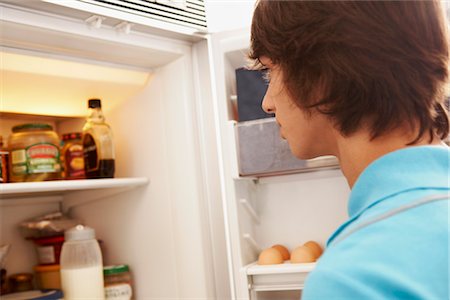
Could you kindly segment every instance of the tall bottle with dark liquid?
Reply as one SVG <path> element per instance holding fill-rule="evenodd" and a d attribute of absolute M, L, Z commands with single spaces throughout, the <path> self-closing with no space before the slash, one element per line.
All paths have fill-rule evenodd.
<path fill-rule="evenodd" d="M 83 147 L 85 172 L 86 178 L 113 178 L 115 170 L 115 157 L 112 132 L 110 127 L 106 122 L 101 107 L 101 99 L 89 99 L 88 103 L 89 115 L 83 129 Z"/>

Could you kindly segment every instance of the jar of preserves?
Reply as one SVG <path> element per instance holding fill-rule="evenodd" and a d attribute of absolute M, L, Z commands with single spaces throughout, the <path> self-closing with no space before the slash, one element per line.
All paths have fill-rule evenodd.
<path fill-rule="evenodd" d="M 61 151 L 61 162 L 63 169 L 63 177 L 66 179 L 85 179 L 84 161 L 84 157 L 82 141 L 82 132 L 76 132 L 74 133 L 68 133 L 63 135 L 63 142 L 64 144 Z"/>
<path fill-rule="evenodd" d="M 51 125 L 38 123 L 24 124 L 13 127 L 12 132 L 8 141 L 8 145 L 10 152 L 9 162 L 10 182 L 40 181 L 61 179 L 61 174 L 59 140 L 58 136 Z"/>
<path fill-rule="evenodd" d="M 104 275 L 105 291 L 105 300 L 129 300 L 132 298 L 131 277 L 128 265 L 115 265 L 104 267 L 103 271 Z"/>

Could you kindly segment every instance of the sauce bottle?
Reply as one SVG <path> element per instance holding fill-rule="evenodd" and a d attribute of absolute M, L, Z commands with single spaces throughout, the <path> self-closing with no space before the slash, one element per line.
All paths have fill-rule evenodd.
<path fill-rule="evenodd" d="M 65 232 L 65 241 L 62 248 L 60 261 L 61 269 L 61 284 L 64 295 L 64 299 L 69 300 L 89 299 L 92 300 L 103 300 L 105 296 L 104 293 L 104 283 L 102 257 L 99 245 L 95 237 L 95 233 L 94 229 L 82 225 L 78 225 L 70 229 Z"/>
<path fill-rule="evenodd" d="M 110 127 L 106 122 L 101 107 L 101 99 L 89 99 L 88 103 L 89 111 L 89 115 L 83 129 L 83 135 L 82 139 L 83 143 L 84 165 L 86 178 L 113 178 L 115 170 L 115 158 L 113 140 L 112 131 Z"/>

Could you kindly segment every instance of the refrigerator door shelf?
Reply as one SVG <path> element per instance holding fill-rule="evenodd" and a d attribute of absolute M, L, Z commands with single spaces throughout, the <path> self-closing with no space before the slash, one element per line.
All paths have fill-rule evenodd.
<path fill-rule="evenodd" d="M 314 171 L 318 169 L 323 169 L 338 168 L 338 160 L 333 156 L 326 156 L 309 160 L 299 160 L 291 153 L 287 141 L 281 138 L 279 134 L 279 128 L 274 117 L 244 122 L 238 122 L 235 128 L 236 132 L 238 158 L 239 164 L 239 172 L 240 176 L 248 176 L 261 177 Z"/>
<path fill-rule="evenodd" d="M 258 265 L 257 262 L 248 265 L 243 268 L 244 271 L 248 277 L 249 289 L 252 293 L 262 291 L 276 291 L 299 290 L 303 289 L 305 280 L 307 276 L 315 267 L 317 263 L 292 264 L 288 261 L 283 264 L 271 265 Z"/>

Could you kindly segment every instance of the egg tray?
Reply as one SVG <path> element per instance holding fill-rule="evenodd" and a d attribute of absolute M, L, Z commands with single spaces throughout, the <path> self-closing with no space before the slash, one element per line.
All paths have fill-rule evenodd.
<path fill-rule="evenodd" d="M 248 265 L 243 268 L 243 272 L 248 276 L 249 290 L 256 292 L 259 291 L 271 291 L 294 290 L 299 290 L 303 289 L 305 280 L 307 276 L 315 267 L 317 263 L 305 263 L 293 264 L 286 260 L 283 264 L 265 265 L 258 265 L 257 262 Z"/>

